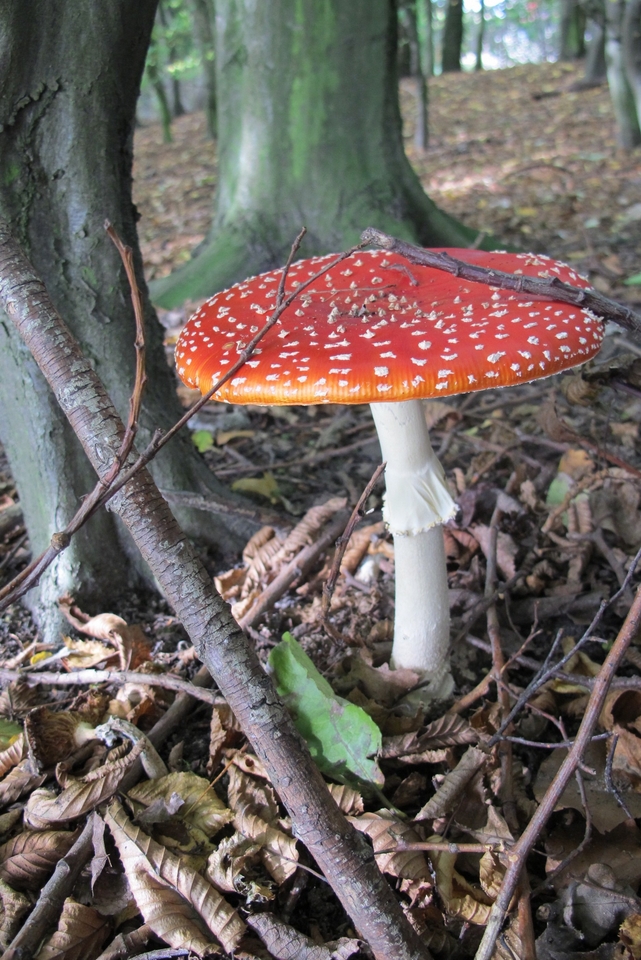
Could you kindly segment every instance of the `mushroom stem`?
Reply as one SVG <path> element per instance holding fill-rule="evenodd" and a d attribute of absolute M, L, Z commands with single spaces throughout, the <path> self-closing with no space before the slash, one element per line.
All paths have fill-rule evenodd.
<path fill-rule="evenodd" d="M 427 692 L 432 696 L 444 696 L 452 690 L 448 651 L 450 623 L 446 563 L 441 524 L 455 514 L 456 506 L 446 485 L 443 469 L 432 448 L 421 400 L 410 400 L 402 402 L 372 403 L 371 408 L 386 466 L 386 488 L 384 518 L 394 538 L 396 595 L 394 638 L 391 663 L 394 668 L 409 668 L 419 672 L 428 685 Z"/>

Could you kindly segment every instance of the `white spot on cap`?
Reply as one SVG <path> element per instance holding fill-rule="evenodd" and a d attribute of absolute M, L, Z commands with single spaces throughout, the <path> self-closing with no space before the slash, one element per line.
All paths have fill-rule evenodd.
<path fill-rule="evenodd" d="M 497 363 L 501 357 L 506 355 L 505 352 L 495 352 L 497 353 L 489 354 L 487 358 L 490 363 Z"/>
<path fill-rule="evenodd" d="M 374 366 L 374 372 L 376 376 L 389 376 L 389 368 L 385 366 Z"/>
<path fill-rule="evenodd" d="M 418 345 L 420 349 L 424 350 L 428 350 L 430 349 L 432 345 L 430 341 L 420 341 Z"/>
<path fill-rule="evenodd" d="M 234 386 L 237 386 L 242 384 L 245 383 L 247 378 L 243 377 L 236 377 L 231 380 L 231 384 Z"/>

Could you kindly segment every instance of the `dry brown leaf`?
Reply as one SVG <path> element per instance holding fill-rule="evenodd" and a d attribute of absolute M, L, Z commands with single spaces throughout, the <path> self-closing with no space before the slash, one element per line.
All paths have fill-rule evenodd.
<path fill-rule="evenodd" d="M 506 579 L 510 579 L 516 575 L 516 558 L 519 548 L 511 536 L 499 529 L 497 538 L 496 557 L 498 568 Z M 489 526 L 476 524 L 469 527 L 480 546 L 483 553 L 487 559 L 490 549 L 491 531 Z"/>
<path fill-rule="evenodd" d="M 169 774 L 161 778 L 140 783 L 129 791 L 128 796 L 146 807 L 158 800 L 168 801 L 175 794 L 182 800 L 182 805 L 177 809 L 176 816 L 201 831 L 209 838 L 213 837 L 219 830 L 233 819 L 234 814 L 218 797 L 211 783 L 204 778 L 190 772 L 178 772 Z"/>
<path fill-rule="evenodd" d="M 67 778 L 68 785 L 57 795 L 50 790 L 43 788 L 35 790 L 30 796 L 25 809 L 25 823 L 36 829 L 45 829 L 50 823 L 70 821 L 82 816 L 113 795 L 128 770 L 143 750 L 144 744 L 141 740 L 125 756 L 107 763 L 83 777 L 77 779 Z"/>
<path fill-rule="evenodd" d="M 209 758 L 207 765 L 207 773 L 211 776 L 218 767 L 224 750 L 238 745 L 243 738 L 243 734 L 231 709 L 226 705 L 213 707 L 210 731 Z"/>
<path fill-rule="evenodd" d="M 626 954 L 623 955 L 622 960 L 641 960 L 641 914 L 635 913 L 626 918 L 621 925 L 619 929 L 619 942 L 625 948 Z"/>
<path fill-rule="evenodd" d="M 30 897 L 18 892 L 0 879 L 0 898 L 2 902 L 2 919 L 0 925 L 0 949 L 5 950 L 17 933 L 21 925 L 24 915 L 32 909 L 32 901 Z"/>
<path fill-rule="evenodd" d="M 347 501 L 345 497 L 333 497 L 322 504 L 311 507 L 288 535 L 283 543 L 280 553 L 279 560 L 288 559 L 300 550 L 314 541 L 315 536 L 327 521 L 333 518 L 336 513 L 345 508 Z"/>
<path fill-rule="evenodd" d="M 24 759 L 10 770 L 0 783 L 0 806 L 5 806 L 13 803 L 24 794 L 40 786 L 48 778 L 46 773 L 41 775 L 33 773 L 28 759 Z"/>
<path fill-rule="evenodd" d="M 74 605 L 70 597 L 63 597 L 59 603 L 60 609 L 75 629 L 96 640 L 103 640 L 113 645 L 119 658 L 121 670 L 131 669 L 150 659 L 148 639 L 139 625 L 129 626 L 123 618 L 111 613 L 104 613 L 91 618 Z"/>
<path fill-rule="evenodd" d="M 242 834 L 260 847 L 262 860 L 269 873 L 279 885 L 286 881 L 296 870 L 299 857 L 295 839 L 287 835 L 283 831 L 272 826 L 254 812 L 251 807 L 242 806 L 235 810 L 233 822 L 237 831 Z"/>
<path fill-rule="evenodd" d="M 363 799 L 360 793 L 347 785 L 328 783 L 327 785 L 330 793 L 342 812 L 347 815 L 357 815 L 363 813 L 364 808 Z"/>
<path fill-rule="evenodd" d="M 367 552 L 373 537 L 384 535 L 384 523 L 381 521 L 378 523 L 359 528 L 352 533 L 340 565 L 341 574 L 347 572 L 354 574 L 363 558 Z"/>
<path fill-rule="evenodd" d="M 92 907 L 83 905 L 69 898 L 64 903 L 57 931 L 45 942 L 36 956 L 35 960 L 95 960 L 110 931 L 110 921 Z"/>
<path fill-rule="evenodd" d="M 429 878 L 429 867 L 422 851 L 394 851 L 400 841 L 410 844 L 420 842 L 421 838 L 411 826 L 397 819 L 388 810 L 377 813 L 366 813 L 359 817 L 348 817 L 355 828 L 369 836 L 372 842 L 377 864 L 382 871 L 397 877 L 414 880 Z M 392 853 L 379 853 L 377 852 L 391 849 Z"/>
<path fill-rule="evenodd" d="M 129 933 L 124 933 L 118 934 L 108 947 L 104 950 L 96 960 L 119 960 L 133 957 L 142 952 L 151 937 L 153 932 L 148 924 L 143 924 Z"/>
<path fill-rule="evenodd" d="M 470 746 L 455 768 L 446 775 L 437 792 L 419 812 L 415 819 L 419 820 L 439 818 L 450 813 L 456 800 L 469 782 L 487 761 L 487 755 L 478 748 Z"/>
<path fill-rule="evenodd" d="M 422 733 L 412 732 L 398 736 L 383 738 L 383 746 L 381 754 L 382 758 L 391 758 L 408 757 L 408 755 L 421 755 L 428 751 L 464 744 L 477 743 L 480 735 L 472 728 L 468 722 L 456 714 L 446 714 L 442 717 L 429 724 Z M 420 758 L 414 762 L 423 762 Z"/>
<path fill-rule="evenodd" d="M 39 890 L 50 876 L 59 860 L 66 855 L 76 839 L 75 833 L 62 831 L 27 831 L 22 832 L 0 847 L 0 879 L 17 890 Z"/>
<path fill-rule="evenodd" d="M 0 777 L 2 777 L 23 760 L 25 755 L 25 741 L 24 734 L 20 734 L 11 746 L 0 752 Z"/>
<path fill-rule="evenodd" d="M 396 702 L 401 696 L 420 682 L 420 675 L 414 671 L 404 668 L 391 670 L 388 664 L 384 664 L 379 667 L 375 667 L 365 662 L 361 656 L 355 655 L 344 658 L 341 665 L 346 675 L 341 678 L 341 683 L 345 688 L 349 685 L 360 687 L 368 697 L 383 706 L 389 706 Z"/>
<path fill-rule="evenodd" d="M 262 779 L 258 780 L 246 770 L 252 771 L 254 758 L 245 754 L 237 754 L 236 759 L 246 764 L 247 760 L 253 761 L 248 767 L 243 768 L 235 763 L 229 767 L 228 774 L 229 779 L 227 792 L 229 805 L 233 810 L 248 809 L 270 825 L 278 821 L 279 813 L 279 804 L 274 790 L 270 783 Z"/>
<path fill-rule="evenodd" d="M 24 717 L 29 711 L 42 702 L 42 689 L 39 684 L 31 685 L 25 679 L 11 681 L 0 694 L 0 715 L 14 719 Z"/>
<path fill-rule="evenodd" d="M 256 931 L 272 956 L 279 960 L 345 960 L 360 950 L 361 943 L 357 940 L 344 938 L 332 945 L 324 945 L 318 944 L 289 925 L 284 923 L 268 913 L 253 915 L 248 920 L 249 926 Z"/>
<path fill-rule="evenodd" d="M 605 784 L 604 775 L 607 752 L 607 747 L 602 741 L 589 744 L 583 758 L 585 766 L 596 771 L 596 778 L 586 771 L 582 773 L 583 784 L 593 824 L 600 833 L 607 833 L 628 818 L 627 813 L 623 810 Z M 565 757 L 565 751 L 554 749 L 541 765 L 534 781 L 533 789 L 536 799 L 540 801 L 555 776 Z M 571 778 L 556 807 L 557 810 L 571 808 L 583 813 L 583 803 L 579 793 L 575 778 Z M 641 795 L 631 790 L 623 790 L 622 795 L 626 805 L 634 817 L 641 817 Z"/>
<path fill-rule="evenodd" d="M 119 802 L 114 799 L 106 811 L 105 819 L 113 835 L 133 892 L 144 919 L 156 933 L 172 946 L 184 946 L 183 936 L 176 922 L 166 924 L 171 916 L 159 901 L 173 904 L 174 916 L 188 917 L 188 910 L 178 909 L 181 901 L 183 908 L 194 908 L 227 952 L 234 949 L 244 932 L 245 925 L 236 912 L 213 887 L 210 883 L 192 869 L 184 865 L 179 858 L 157 843 L 130 822 Z M 202 954 L 203 941 L 199 948 L 189 947 Z M 162 920 L 163 932 L 157 927 Z"/>
<path fill-rule="evenodd" d="M 491 900 L 481 890 L 474 887 L 461 875 L 455 870 L 456 854 L 434 850 L 430 855 L 430 859 L 434 868 L 438 891 L 448 913 L 453 916 L 459 917 L 470 923 L 482 925 L 487 923 L 491 909 Z M 434 836 L 434 841 L 442 841 L 441 837 Z"/>
<path fill-rule="evenodd" d="M 67 670 L 76 670 L 89 669 L 97 666 L 102 663 L 117 662 L 123 670 L 117 649 L 95 640 L 82 640 L 65 637 L 65 646 L 71 652 L 61 660 Z"/>
<path fill-rule="evenodd" d="M 234 893 L 241 892 L 244 884 L 244 876 L 249 865 L 258 858 L 260 851 L 260 845 L 248 839 L 237 831 L 230 837 L 222 839 L 209 858 L 206 875 L 217 889 Z"/>

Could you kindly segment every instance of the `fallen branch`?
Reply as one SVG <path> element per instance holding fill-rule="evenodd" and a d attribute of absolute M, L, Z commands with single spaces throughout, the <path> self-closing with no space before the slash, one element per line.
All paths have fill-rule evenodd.
<path fill-rule="evenodd" d="M 411 262 L 441 270 L 468 281 L 565 302 L 590 311 L 606 322 L 610 321 L 641 337 L 641 317 L 629 308 L 595 291 L 576 287 L 565 283 L 556 278 L 537 278 L 489 269 L 457 259 L 448 254 L 426 249 L 396 238 L 370 227 L 361 233 L 361 243 L 372 245 L 402 255 Z"/>
<path fill-rule="evenodd" d="M 260 759 L 294 824 L 296 835 L 319 865 L 354 924 L 379 960 L 426 960 L 431 955 L 406 918 L 388 884 L 376 867 L 372 849 L 340 812 L 248 640 L 231 616 L 229 608 L 215 592 L 206 570 L 138 457 L 119 479 L 117 492 L 110 491 L 112 507 L 128 528 L 143 557 L 191 638 L 197 653 L 209 669 Z M 0 227 L 0 302 L 37 362 L 100 477 L 121 445 L 124 429 L 99 377 L 54 309 L 47 292 L 3 223 Z"/>

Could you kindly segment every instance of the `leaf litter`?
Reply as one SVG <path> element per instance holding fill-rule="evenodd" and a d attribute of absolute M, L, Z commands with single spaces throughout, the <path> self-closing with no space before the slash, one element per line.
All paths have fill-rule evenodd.
<path fill-rule="evenodd" d="M 326 619 L 322 591 L 331 570 L 332 550 L 323 550 L 280 591 L 278 575 L 315 544 L 344 505 L 355 503 L 377 464 L 378 446 L 366 408 L 207 408 L 198 418 L 198 448 L 213 471 L 228 485 L 244 478 L 246 496 L 280 516 L 257 532 L 231 571 L 214 555 L 205 560 L 238 617 L 269 593 L 269 603 L 250 630 L 260 655 L 274 665 L 285 646 L 298 651 L 279 678 L 316 753 L 335 800 L 367 839 L 408 916 L 436 957 L 473 957 L 505 873 L 509 852 L 564 760 L 604 657 L 629 607 L 635 582 L 626 580 L 641 542 L 638 436 L 641 408 L 634 347 L 618 333 L 587 371 L 531 386 L 428 403 L 424 409 L 460 512 L 446 528 L 456 700 L 416 711 L 401 703 L 417 677 L 388 667 L 393 617 L 393 547 L 381 523 L 381 486 L 375 488 L 344 555 Z M 86 612 L 65 597 L 61 605 L 71 627 L 57 649 L 44 649 L 18 607 L 6 614 L 1 717 L 9 724 L 0 757 L 0 942 L 8 946 L 58 861 L 71 849 L 88 813 L 97 811 L 93 858 L 38 957 L 131 957 L 164 943 L 205 956 L 336 958 L 368 954 L 301 847 L 258 758 L 252 755 L 227 705 L 201 702 L 182 731 L 161 747 L 164 771 L 128 782 L 147 743 L 120 735 L 106 742 L 102 724 L 111 716 L 149 733 L 178 693 L 155 682 L 190 679 L 195 668 L 179 625 L 160 601 L 124 599 L 120 610 Z M 432 81 L 432 147 L 423 157 L 409 147 L 413 93 L 409 80 L 401 85 L 409 154 L 432 197 L 449 211 L 508 241 L 569 259 L 607 294 L 634 302 L 635 288 L 623 282 L 641 269 L 639 221 L 633 215 L 641 184 L 633 159 L 613 150 L 606 90 L 572 91 L 575 66 L 551 64 Z M 634 644 L 604 706 L 594 740 L 527 863 L 531 894 L 519 894 L 495 956 L 525 958 L 532 937 L 541 958 L 641 957 L 641 835 L 641 653 Z M 216 151 L 199 147 L 203 119 L 194 115 L 177 121 L 175 142 L 162 157 L 154 127 L 139 132 L 136 175 L 147 269 L 157 277 L 179 263 L 208 230 Z M 498 522 L 496 606 L 505 665 L 499 683 L 513 705 L 542 671 L 545 675 L 498 740 L 503 719 L 492 659 L 484 576 Z M 5 465 L 0 463 L 0 560 L 9 574 L 27 559 L 18 495 Z M 588 636 L 586 632 L 605 601 L 618 594 Z M 287 688 L 285 676 L 304 665 L 300 681 Z M 113 678 L 86 688 L 100 668 Z M 554 643 L 560 668 L 544 663 Z M 179 311 L 163 318 L 169 328 L 184 319 Z M 532 99 L 542 89 L 557 90 L 555 98 Z M 470 84 L 483 85 L 484 96 L 470 96 Z M 335 716 L 353 717 L 343 733 Z"/>

